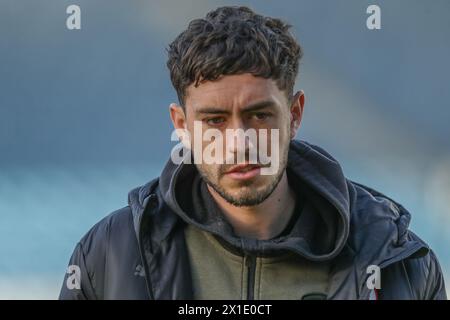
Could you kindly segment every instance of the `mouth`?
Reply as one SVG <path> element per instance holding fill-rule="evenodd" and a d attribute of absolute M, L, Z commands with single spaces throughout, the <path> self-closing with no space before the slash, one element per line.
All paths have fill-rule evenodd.
<path fill-rule="evenodd" d="M 224 174 L 227 176 L 233 179 L 238 180 L 247 180 L 255 177 L 260 174 L 261 169 L 261 165 L 242 164 L 244 165 L 238 165 L 233 167 L 228 171 Z"/>

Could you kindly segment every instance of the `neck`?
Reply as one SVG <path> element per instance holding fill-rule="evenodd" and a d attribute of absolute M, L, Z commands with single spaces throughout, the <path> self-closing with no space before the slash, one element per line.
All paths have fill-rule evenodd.
<path fill-rule="evenodd" d="M 231 204 L 223 198 L 212 188 L 208 184 L 208 189 L 214 199 L 223 212 L 225 216 L 232 226 L 236 234 L 241 237 L 250 238 L 261 240 L 271 239 L 281 233 L 287 225 L 294 211 L 296 198 L 293 190 L 289 186 L 286 171 L 284 171 L 282 178 L 275 189 L 269 197 L 261 203 L 257 205 L 248 207 L 238 207 Z"/>

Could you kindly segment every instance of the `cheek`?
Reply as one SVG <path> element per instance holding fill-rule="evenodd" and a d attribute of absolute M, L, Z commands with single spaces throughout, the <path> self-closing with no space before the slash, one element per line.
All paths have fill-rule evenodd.
<path fill-rule="evenodd" d="M 267 143 L 266 148 L 268 152 L 268 154 L 272 154 L 272 151 L 276 151 L 280 152 L 280 153 L 287 148 L 288 148 L 290 140 L 289 127 L 288 129 L 286 125 L 280 129 L 272 129 L 267 131 L 267 137 L 264 138 L 262 137 L 259 138 L 264 140 L 260 140 L 263 144 L 265 139 Z M 274 150 L 271 149 L 273 148 Z"/>
<path fill-rule="evenodd" d="M 221 169 L 220 165 L 212 164 L 213 165 L 203 163 L 200 165 L 198 165 L 203 173 L 207 175 L 211 180 L 216 180 L 220 178 L 221 173 Z"/>

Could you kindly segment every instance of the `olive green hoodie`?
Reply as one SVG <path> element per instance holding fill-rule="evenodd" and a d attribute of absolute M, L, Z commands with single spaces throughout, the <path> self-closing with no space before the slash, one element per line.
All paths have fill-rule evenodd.
<path fill-rule="evenodd" d="M 297 198 L 295 212 L 286 230 L 271 240 L 260 240 L 243 238 L 236 235 L 212 197 L 194 165 L 186 166 L 184 171 L 178 173 L 183 179 L 176 188 L 176 197 L 179 207 L 178 213 L 188 225 L 184 231 L 189 260 L 195 299 L 324 299 L 327 295 L 330 261 L 322 258 L 333 255 L 343 243 L 347 227 L 342 215 L 336 207 L 305 185 L 295 171 L 295 166 L 288 162 L 287 174 L 290 187 L 294 190 Z"/>

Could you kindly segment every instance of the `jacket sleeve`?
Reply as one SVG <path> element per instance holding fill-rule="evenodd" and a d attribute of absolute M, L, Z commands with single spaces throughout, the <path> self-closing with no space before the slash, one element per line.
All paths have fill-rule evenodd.
<path fill-rule="evenodd" d="M 79 242 L 75 248 L 68 265 L 60 293 L 59 298 L 61 300 L 79 300 L 96 299 L 95 293 L 89 273 L 86 266 L 86 259 L 82 244 Z"/>
<path fill-rule="evenodd" d="M 445 285 L 443 275 L 438 260 L 436 256 L 432 250 L 430 250 L 429 255 L 428 272 L 427 283 L 424 296 L 424 299 L 429 300 L 447 300 Z"/>

